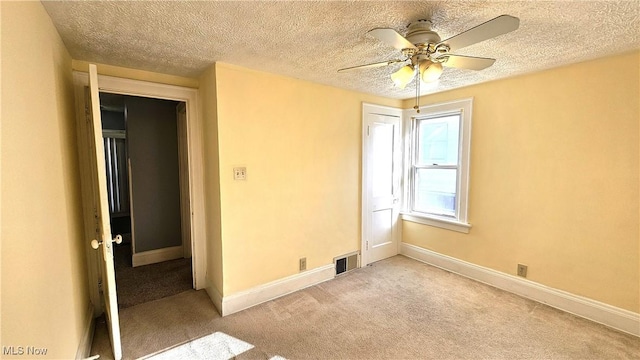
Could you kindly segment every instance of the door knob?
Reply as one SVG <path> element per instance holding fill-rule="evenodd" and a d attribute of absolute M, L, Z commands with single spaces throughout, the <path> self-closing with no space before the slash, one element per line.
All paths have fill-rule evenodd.
<path fill-rule="evenodd" d="M 98 249 L 98 248 L 103 242 L 95 239 L 91 241 L 91 245 L 93 249 Z M 116 235 L 116 237 L 110 242 L 114 242 L 117 244 L 121 244 L 122 242 L 122 236 L 120 235 Z"/>

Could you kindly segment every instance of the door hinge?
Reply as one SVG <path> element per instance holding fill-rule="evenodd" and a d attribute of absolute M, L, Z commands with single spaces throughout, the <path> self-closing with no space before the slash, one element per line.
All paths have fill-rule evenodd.
<path fill-rule="evenodd" d="M 366 250 L 369 250 L 369 241 L 366 241 Z"/>
<path fill-rule="evenodd" d="M 85 105 L 85 119 L 86 123 L 90 123 L 91 117 L 91 113 L 88 105 L 86 103 Z"/>
<path fill-rule="evenodd" d="M 94 205 L 94 222 L 96 234 L 100 233 L 101 227 L 97 210 L 97 209 Z"/>
<path fill-rule="evenodd" d="M 367 136 L 370 136 L 370 126 L 367 126 Z"/>

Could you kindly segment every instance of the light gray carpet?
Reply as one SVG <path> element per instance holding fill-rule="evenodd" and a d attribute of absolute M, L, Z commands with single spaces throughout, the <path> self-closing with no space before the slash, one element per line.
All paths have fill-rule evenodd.
<path fill-rule="evenodd" d="M 240 355 L 238 359 L 267 359 L 277 355 L 290 359 L 640 359 L 640 338 L 635 337 L 419 262 L 402 256 L 397 256 L 351 272 L 332 280 L 223 318 L 219 316 L 204 291 L 191 291 L 121 310 L 121 324 L 124 358 L 136 358 L 219 331 L 256 346 L 251 350 Z M 109 342 L 104 325 L 97 327 L 92 354 L 101 354 L 102 359 L 110 357 Z"/>

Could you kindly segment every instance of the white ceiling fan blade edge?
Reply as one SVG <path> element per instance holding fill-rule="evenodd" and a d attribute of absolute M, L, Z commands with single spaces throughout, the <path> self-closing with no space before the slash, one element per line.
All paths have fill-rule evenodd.
<path fill-rule="evenodd" d="M 471 57 L 467 56 L 455 55 L 445 55 L 446 60 L 442 63 L 444 66 L 474 70 L 481 70 L 491 66 L 495 63 L 496 59 L 488 58 Z"/>
<path fill-rule="evenodd" d="M 369 31 L 368 33 L 376 38 L 381 41 L 399 50 L 410 48 L 415 48 L 415 45 L 413 44 L 393 29 L 387 28 L 376 28 Z"/>
<path fill-rule="evenodd" d="M 361 65 L 350 67 L 339 69 L 338 72 L 344 72 L 354 70 L 379 67 L 384 66 L 386 66 L 394 63 L 403 62 L 406 60 L 401 60 L 397 59 L 395 60 L 391 60 L 380 62 L 368 64 Z"/>
<path fill-rule="evenodd" d="M 519 18 L 508 15 L 502 15 L 493 19 L 440 42 L 438 45 L 442 44 L 446 44 L 451 52 L 498 36 L 518 29 L 520 20 Z"/>

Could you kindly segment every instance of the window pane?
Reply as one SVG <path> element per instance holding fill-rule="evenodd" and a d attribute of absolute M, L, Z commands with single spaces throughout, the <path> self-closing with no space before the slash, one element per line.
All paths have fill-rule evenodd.
<path fill-rule="evenodd" d="M 418 124 L 418 143 L 417 150 L 418 152 L 417 163 L 421 165 L 431 165 L 435 164 L 442 165 L 454 165 L 458 163 L 458 146 L 460 119 L 460 115 L 451 115 L 449 116 L 420 120 Z"/>
<path fill-rule="evenodd" d="M 414 211 L 451 216 L 456 216 L 456 205 L 457 169 L 417 169 L 415 176 L 415 192 Z"/>

